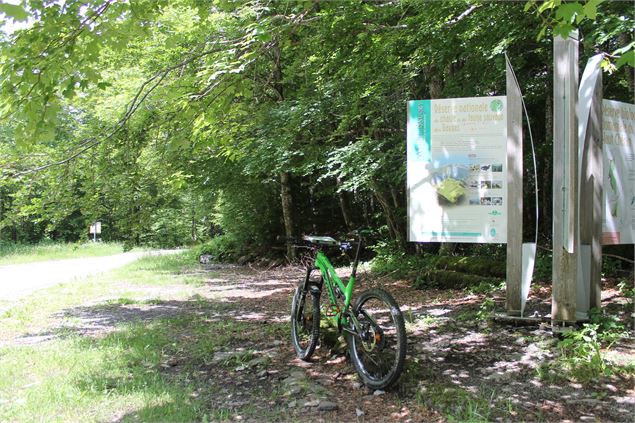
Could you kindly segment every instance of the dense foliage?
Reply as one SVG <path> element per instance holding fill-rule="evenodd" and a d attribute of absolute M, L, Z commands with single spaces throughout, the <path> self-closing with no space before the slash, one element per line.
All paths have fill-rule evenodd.
<path fill-rule="evenodd" d="M 7 33 L 0 36 L 0 105 L 0 240 L 34 241 L 46 238 L 73 240 L 84 238 L 91 221 L 103 221 L 103 239 L 174 246 L 225 233 L 223 244 L 252 249 L 268 247 L 278 235 L 308 232 L 335 233 L 361 226 L 376 227 L 381 237 L 405 249 L 405 103 L 413 99 L 505 94 L 504 52 L 508 54 L 524 89 L 538 151 L 538 179 L 525 178 L 528 193 L 537 183 L 547 217 L 551 198 L 551 31 L 579 27 L 583 36 L 582 63 L 597 50 L 607 52 L 605 97 L 632 102 L 633 7 L 628 2 L 530 3 L 459 0 L 432 2 L 413 0 L 396 1 L 132 0 L 69 0 L 62 2 L 27 0 L 24 7 L 0 2 Z M 551 225 L 548 217 L 542 219 L 541 235 L 549 238 Z M 10 30 L 13 21 L 26 21 L 21 29 Z M 531 216 L 532 202 L 527 201 L 527 216 Z M 534 222 L 527 218 L 527 234 Z"/>

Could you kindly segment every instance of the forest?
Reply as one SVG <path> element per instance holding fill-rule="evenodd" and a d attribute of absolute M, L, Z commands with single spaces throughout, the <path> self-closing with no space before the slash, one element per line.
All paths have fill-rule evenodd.
<path fill-rule="evenodd" d="M 635 421 L 635 346 L 633 334 L 633 244 L 604 247 L 599 307 L 560 321 L 556 315 L 565 283 L 552 273 L 552 236 L 554 153 L 554 38 L 578 30 L 580 75 L 589 58 L 602 53 L 603 98 L 635 104 L 634 1 L 567 0 L 0 0 L 0 421 L 89 421 L 278 422 Z M 535 272 L 521 316 L 500 313 L 509 306 L 505 244 L 408 242 L 406 143 L 410 100 L 506 95 L 506 57 L 513 65 L 529 117 L 524 122 L 524 242 L 539 237 Z M 354 255 L 353 264 L 326 251 L 335 268 L 312 247 L 323 273 L 313 272 L 315 264 L 282 241 L 307 234 L 342 238 L 363 227 L 364 250 L 321 237 L 322 242 Z M 484 163 L 500 176 L 472 189 L 503 189 L 503 158 Z M 502 117 L 501 98 L 478 106 Z M 503 197 L 475 198 L 474 206 L 501 205 Z M 101 223 L 100 242 L 91 242 L 90 226 Z M 331 288 L 336 273 L 349 282 Z M 536 190 L 541 220 L 534 219 Z M 482 174 L 484 162 L 480 162 L 469 171 Z"/>
<path fill-rule="evenodd" d="M 533 192 L 538 188 L 541 218 L 538 229 L 542 246 L 550 246 L 552 190 L 552 36 L 579 29 L 581 69 L 592 54 L 604 53 L 604 98 L 633 103 L 633 4 L 626 1 L 535 2 L 455 0 L 443 1 L 403 0 L 354 1 L 182 0 L 77 0 L 57 1 L 27 0 L 23 2 L 0 2 L 3 30 L 0 34 L 0 243 L 75 242 L 88 239 L 90 224 L 100 220 L 103 240 L 164 247 L 211 242 L 209 249 L 219 255 L 265 254 L 279 237 L 310 233 L 338 235 L 363 226 L 375 230 L 373 242 L 398 252 L 414 252 L 415 246 L 406 241 L 405 142 L 407 100 L 505 95 L 505 52 L 514 67 L 523 92 L 536 145 L 537 179 L 531 169 L 531 148 L 525 148 L 525 235 L 530 238 L 535 230 Z M 426 245 L 426 250 L 435 251 L 440 245 Z"/>

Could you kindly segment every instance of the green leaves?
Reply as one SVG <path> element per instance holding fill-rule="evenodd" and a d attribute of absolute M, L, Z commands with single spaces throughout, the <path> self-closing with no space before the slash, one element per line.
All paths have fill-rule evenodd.
<path fill-rule="evenodd" d="M 617 56 L 618 58 L 615 64 L 618 68 L 626 64 L 627 64 L 631 67 L 635 67 L 635 42 L 631 42 L 631 43 L 619 49 L 615 50 L 612 54 L 612 56 Z"/>
<path fill-rule="evenodd" d="M 542 112 L 548 85 L 549 42 L 534 40 L 539 30 L 565 33 L 580 26 L 586 42 L 613 52 L 607 66 L 626 66 L 633 61 L 633 42 L 618 44 L 619 37 L 632 26 L 632 15 L 609 2 L 553 0 L 522 5 L 512 2 L 475 2 L 468 0 L 429 2 L 422 8 L 418 1 L 388 2 L 257 2 L 197 0 L 137 0 L 129 2 L 105 2 L 101 0 L 67 0 L 61 3 L 29 0 L 23 8 L 31 14 L 32 29 L 16 31 L 1 47 L 0 103 L 3 116 L 13 119 L 9 133 L 0 144 L 14 148 L 17 143 L 33 154 L 46 154 L 35 160 L 11 159 L 11 166 L 20 171 L 50 163 L 64 163 L 49 169 L 51 180 L 30 190 L 15 208 L 29 210 L 28 220 L 50 216 L 54 197 L 69 198 L 54 222 L 62 222 L 71 213 L 92 218 L 107 214 L 117 234 L 133 241 L 153 238 L 142 234 L 155 230 L 145 222 L 161 220 L 161 233 L 169 232 L 168 220 L 180 215 L 179 228 L 187 227 L 186 214 L 208 216 L 215 209 L 214 222 L 245 242 L 261 243 L 280 228 L 279 172 L 290 174 L 296 214 L 312 225 L 319 219 L 330 222 L 329 230 L 339 225 L 336 196 L 354 197 L 366 220 L 382 225 L 385 212 L 404 210 L 404 102 L 413 98 L 477 96 L 504 91 L 503 51 L 513 56 L 519 74 L 527 84 L 527 100 Z M 393 216 L 391 233 L 400 232 Z M 31 197 L 47 199 L 31 203 Z"/>
<path fill-rule="evenodd" d="M 21 5 L 17 5 L 0 2 L 0 13 L 4 13 L 7 16 L 17 21 L 24 21 L 28 20 L 29 16 L 28 12 Z"/>
<path fill-rule="evenodd" d="M 633 22 L 633 11 L 631 6 L 622 11 L 619 3 L 600 0 L 572 1 L 550 0 L 540 3 L 534 0 L 529 0 L 525 6 L 525 11 L 532 11 L 543 18 L 543 24 L 537 39 L 542 39 L 546 34 L 548 29 L 552 30 L 554 35 L 566 37 L 574 30 L 583 27 L 584 42 L 595 42 L 592 48 L 607 51 L 606 45 L 616 39 L 623 40 L 622 34 L 632 32 Z M 603 69 L 610 73 L 626 65 L 633 66 L 634 58 L 632 41 L 606 57 L 602 64 Z"/>
<path fill-rule="evenodd" d="M 604 1 L 605 0 L 588 0 L 584 5 L 583 10 L 583 14 L 591 20 L 595 20 L 597 15 L 597 11 L 598 5 Z"/>
<path fill-rule="evenodd" d="M 572 3 L 565 3 L 556 8 L 555 16 L 556 20 L 572 23 L 574 22 L 579 23 L 585 18 L 585 8 L 580 3 L 574 2 Z"/>

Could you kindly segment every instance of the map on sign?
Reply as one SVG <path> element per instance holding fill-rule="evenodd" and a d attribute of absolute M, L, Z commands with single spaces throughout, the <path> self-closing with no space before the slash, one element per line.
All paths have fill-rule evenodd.
<path fill-rule="evenodd" d="M 506 243 L 506 130 L 506 97 L 479 97 L 436 100 L 417 100 L 408 102 L 407 149 L 407 170 L 409 241 L 418 242 L 449 242 Z"/>

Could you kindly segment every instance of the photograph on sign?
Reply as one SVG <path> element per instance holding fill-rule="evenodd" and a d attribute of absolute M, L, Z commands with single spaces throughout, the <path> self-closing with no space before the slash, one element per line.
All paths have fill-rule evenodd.
<path fill-rule="evenodd" d="M 409 242 L 451 242 L 506 243 L 506 110 L 506 98 L 503 96 L 433 100 L 417 100 L 408 102 L 407 145 L 407 177 L 408 199 Z"/>
<path fill-rule="evenodd" d="M 603 152 L 603 177 L 604 205 L 602 243 L 606 245 L 615 244 L 631 244 L 635 242 L 635 105 L 631 104 L 608 100 L 603 100 L 602 104 Z"/>

